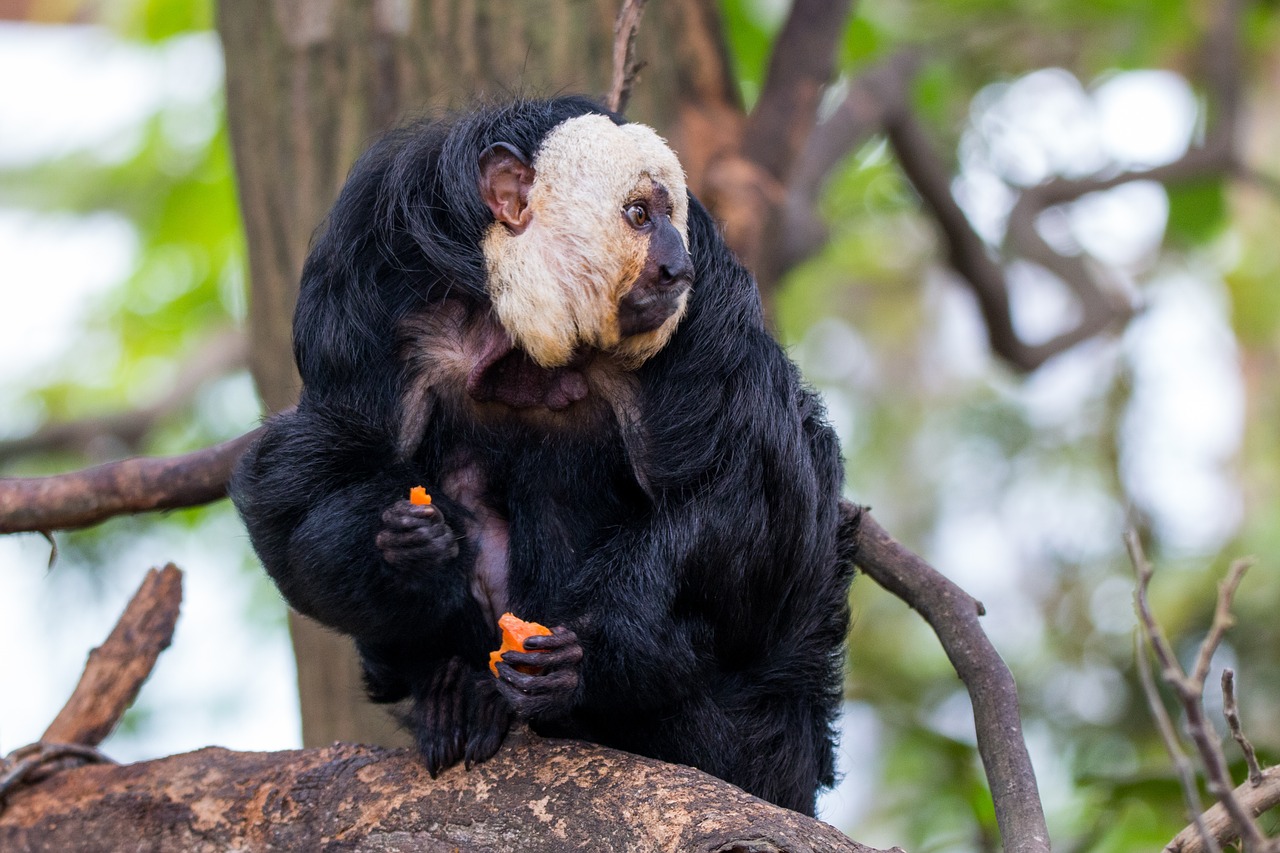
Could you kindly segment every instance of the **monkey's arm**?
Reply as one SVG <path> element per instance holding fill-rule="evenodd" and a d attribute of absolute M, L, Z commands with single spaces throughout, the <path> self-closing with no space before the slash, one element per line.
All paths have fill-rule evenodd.
<path fill-rule="evenodd" d="M 794 370 L 774 343 L 762 335 L 746 343 L 760 347 L 756 357 L 706 398 L 708 408 L 690 413 L 692 424 L 670 424 L 663 434 L 688 438 L 655 455 L 703 475 L 681 481 L 662 470 L 651 469 L 652 480 L 664 488 L 647 523 L 622 530 L 596 558 L 575 605 L 584 615 L 581 703 L 605 709 L 622 695 L 631 709 L 658 708 L 735 680 L 735 674 L 780 668 L 826 667 L 828 654 L 843 642 L 849 570 L 838 562 L 835 538 L 842 472 L 837 443 L 816 397 L 802 388 Z M 702 454 L 697 468 L 685 463 Z"/>
<path fill-rule="evenodd" d="M 444 496 L 438 496 L 430 518 L 403 500 L 419 475 L 395 457 L 391 442 L 377 425 L 353 412 L 330 406 L 308 406 L 305 401 L 296 411 L 276 417 L 239 464 L 232 483 L 232 495 L 264 565 L 290 604 L 302 613 L 363 640 L 381 640 L 409 634 L 424 621 L 443 620 L 466 605 L 468 597 L 465 576 L 457 556 L 456 533 L 444 523 L 457 511 Z"/>

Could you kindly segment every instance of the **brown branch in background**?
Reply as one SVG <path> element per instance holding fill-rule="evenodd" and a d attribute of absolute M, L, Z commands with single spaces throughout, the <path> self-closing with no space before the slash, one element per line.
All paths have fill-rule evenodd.
<path fill-rule="evenodd" d="M 966 687 L 973 706 L 978 746 L 988 780 L 1005 851 L 1050 851 L 1050 843 L 1036 780 L 1023 737 L 1015 680 L 979 624 L 983 606 L 884 531 L 866 509 L 842 501 L 842 538 L 856 537 L 855 562 L 871 578 L 919 612 L 935 631 L 950 661 Z"/>
<path fill-rule="evenodd" d="M 605 106 L 614 112 L 621 113 L 625 111 L 633 83 L 643 63 L 637 63 L 635 56 L 635 43 L 646 0 L 624 0 L 615 24 L 612 58 L 612 80 Z"/>
<path fill-rule="evenodd" d="M 783 274 L 822 248 L 829 238 L 828 229 L 817 208 L 821 191 L 833 171 L 848 155 L 882 129 L 887 111 L 883 104 L 899 102 L 908 97 L 908 86 L 915 74 L 920 59 L 915 51 L 906 49 L 848 82 L 846 91 L 830 114 L 814 127 L 796 164 L 788 187 L 780 239 L 777 244 L 779 276 Z"/>
<path fill-rule="evenodd" d="M 1163 677 L 1173 690 L 1185 715 L 1185 728 L 1195 747 L 1205 773 L 1207 786 L 1233 821 L 1248 851 L 1272 850 L 1254 819 L 1235 796 L 1228 766 L 1215 732 L 1204 711 L 1203 692 L 1212 657 L 1233 621 L 1230 610 L 1235 591 L 1251 563 L 1247 560 L 1237 560 L 1231 565 L 1227 577 L 1220 583 L 1212 624 L 1198 651 L 1192 672 L 1189 676 L 1181 666 L 1172 647 L 1152 612 L 1148 596 L 1148 589 L 1154 570 L 1144 553 L 1136 531 L 1131 528 L 1124 538 L 1138 581 L 1135 597 L 1140 626 L 1155 655 Z"/>
<path fill-rule="evenodd" d="M 152 403 L 133 411 L 45 425 L 29 435 L 0 442 L 0 464 L 18 457 L 47 452 L 65 452 L 91 456 L 100 455 L 102 451 L 136 450 L 157 425 L 176 413 L 188 408 L 197 394 L 207 383 L 247 367 L 247 340 L 241 331 L 229 330 L 215 335 L 201 345 L 192 357 L 181 366 L 168 391 Z"/>
<path fill-rule="evenodd" d="M 69 473 L 37 478 L 0 478 L 0 533 L 29 532 L 79 528 L 95 524 L 117 515 L 197 506 L 225 497 L 229 478 L 235 463 L 261 430 L 256 430 L 224 443 L 185 455 L 165 458 L 132 458 Z"/>
<path fill-rule="evenodd" d="M 934 149 L 926 130 L 904 101 L 881 100 L 887 110 L 885 132 L 901 169 L 935 219 L 946 243 L 949 263 L 970 285 L 984 319 L 990 345 L 995 353 L 1020 370 L 1030 371 L 1042 362 L 1019 337 L 1013 326 L 1008 292 L 1003 268 L 994 259 L 985 243 L 973 228 L 951 192 L 951 175 Z"/>
<path fill-rule="evenodd" d="M 182 573 L 175 565 L 169 564 L 162 569 L 151 569 L 125 609 L 114 629 L 102 645 L 91 651 L 80 681 L 66 704 L 41 738 L 45 742 L 97 746 L 113 730 L 132 703 L 154 667 L 160 653 L 169 646 L 179 613 L 182 596 Z"/>
<path fill-rule="evenodd" d="M 1258 762 L 1255 751 L 1251 743 L 1244 734 L 1240 720 L 1234 686 L 1234 670 L 1225 667 L 1221 679 L 1223 699 L 1223 713 L 1233 737 L 1239 747 L 1246 762 L 1250 783 L 1256 786 L 1262 783 L 1263 774 Z"/>
<path fill-rule="evenodd" d="M 775 42 L 759 97 L 744 130 L 743 155 L 763 169 L 776 180 L 785 184 L 817 121 L 818 108 L 824 89 L 834 78 L 836 52 L 852 7 L 852 0 L 795 0 Z"/>

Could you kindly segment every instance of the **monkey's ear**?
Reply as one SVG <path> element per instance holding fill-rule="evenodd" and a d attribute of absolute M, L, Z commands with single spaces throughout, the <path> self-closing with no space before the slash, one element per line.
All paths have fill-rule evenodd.
<path fill-rule="evenodd" d="M 481 195 L 497 221 L 502 223 L 515 234 L 521 233 L 528 225 L 532 217 L 532 212 L 528 206 L 528 193 L 536 173 L 526 158 L 515 146 L 500 142 L 489 146 L 479 157 Z"/>

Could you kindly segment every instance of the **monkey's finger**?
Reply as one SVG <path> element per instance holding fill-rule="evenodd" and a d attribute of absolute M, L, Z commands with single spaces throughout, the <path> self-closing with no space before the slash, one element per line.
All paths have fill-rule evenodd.
<path fill-rule="evenodd" d="M 429 506 L 415 505 L 411 504 L 406 501 L 395 505 L 382 513 L 381 518 L 385 526 L 392 529 L 408 530 L 420 527 L 426 522 L 440 520 L 440 513 L 434 505 Z"/>
<path fill-rule="evenodd" d="M 514 666 L 522 665 L 549 668 L 558 668 L 579 664 L 583 658 L 583 651 L 580 645 L 576 644 L 553 650 L 524 652 L 510 651 L 503 654 L 503 660 Z"/>
<path fill-rule="evenodd" d="M 375 538 L 375 543 L 381 548 L 412 548 L 425 546 L 440 540 L 453 538 L 453 533 L 446 528 L 419 528 L 405 531 L 382 530 Z"/>
<path fill-rule="evenodd" d="M 579 641 L 576 633 L 564 626 L 558 626 L 552 629 L 553 633 L 549 635 L 537 635 L 526 638 L 524 642 L 524 648 L 532 650 L 553 650 L 578 645 Z"/>
<path fill-rule="evenodd" d="M 499 676 L 497 684 L 500 689 L 505 685 L 526 696 L 535 696 L 549 694 L 571 693 L 578 686 L 579 676 L 575 670 L 558 670 L 550 672 L 530 673 L 523 673 L 501 660 L 497 665 Z"/>

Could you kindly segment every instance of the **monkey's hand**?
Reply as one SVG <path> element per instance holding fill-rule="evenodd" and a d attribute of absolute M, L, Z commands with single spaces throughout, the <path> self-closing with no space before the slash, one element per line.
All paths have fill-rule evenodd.
<path fill-rule="evenodd" d="M 575 703 L 581 682 L 580 672 L 583 650 L 575 633 L 565 626 L 556 626 L 550 635 L 532 636 L 524 641 L 525 652 L 507 651 L 496 665 L 498 675 L 496 687 L 521 719 L 548 720 L 566 716 Z M 529 668 L 529 672 L 518 671 L 517 666 Z"/>
<path fill-rule="evenodd" d="M 458 556 L 458 543 L 455 534 L 436 505 L 417 505 L 406 499 L 398 501 L 382 514 L 383 529 L 376 536 L 375 542 L 387 563 L 399 569 L 413 569 L 428 566 Z"/>

